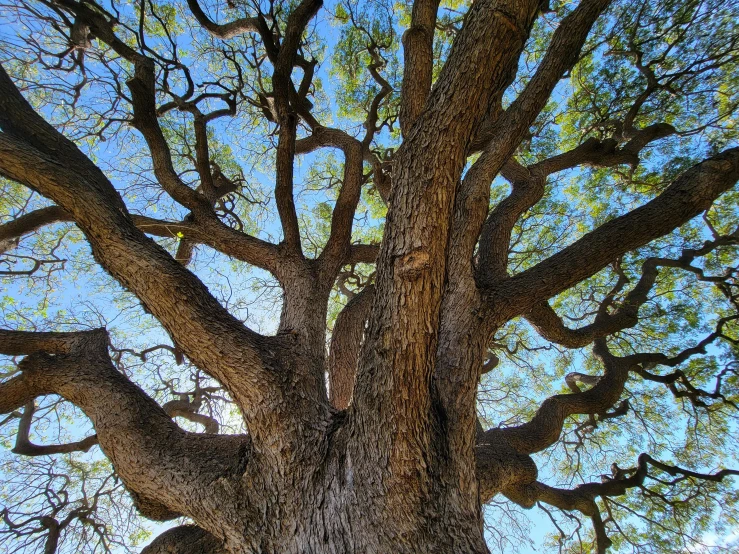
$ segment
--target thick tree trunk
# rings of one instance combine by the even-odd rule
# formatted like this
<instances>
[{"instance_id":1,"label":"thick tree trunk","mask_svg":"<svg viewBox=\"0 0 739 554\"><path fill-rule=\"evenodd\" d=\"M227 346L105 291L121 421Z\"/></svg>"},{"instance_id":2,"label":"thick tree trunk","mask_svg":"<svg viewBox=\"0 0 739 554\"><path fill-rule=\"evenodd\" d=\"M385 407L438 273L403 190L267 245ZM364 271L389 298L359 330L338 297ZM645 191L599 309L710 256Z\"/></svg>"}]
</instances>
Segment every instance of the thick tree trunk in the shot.
<instances>
[{"instance_id":1,"label":"thick tree trunk","mask_svg":"<svg viewBox=\"0 0 739 554\"><path fill-rule=\"evenodd\" d=\"M34 398L55 393L82 409L94 424L99 445L132 495L139 512L154 519L190 518L195 524L169 530L144 549L144 554L231 554L486 553L481 504L501 492L525 507L556 490L541 488L531 456L559 440L565 419L574 414L600 414L619 401L633 362L610 354L601 333L624 328L636 315L640 302L576 333L564 326L545 301L594 274L625 253L666 234L703 211L739 178L739 149L729 150L692 168L651 202L607 223L537 265L508 278L508 254L513 230L523 213L541 200L551 167L539 162L530 171L510 159L562 76L573 67L589 30L609 0L583 0L563 21L531 81L504 111L500 100L510 84L537 13L545 3L538 0L475 0L433 86L433 38L439 0L416 0L406 38L400 117L403 143L394 153L388 214L374 282L349 303L337 320L328 356L325 331L329 296L341 267L351 261L352 222L364 180L363 165L372 137L361 142L342 131L325 129L306 113L292 77L301 39L321 0L301 0L291 11L282 35L264 31L262 18L223 27L209 21L196 0L188 2L196 18L219 37L229 36L238 27L262 34L273 71L274 115L278 123L275 199L284 237L279 246L234 233L211 211L218 196L208 157L206 125L195 116L202 195L181 181L157 118L155 62L116 37L114 25L84 3L56 0L86 20L91 31L136 69L129 82L134 124L151 149L153 171L165 191L191 213L181 224L179 261L187 262L193 243L202 243L271 271L285 291L277 336L261 337L227 312L191 272L143 234L141 222L152 232L151 218L131 215L108 178L71 143L38 116L0 70L0 174L29 186L57 204L0 229L0 253L13 245L19 236L51 221L72 219L86 236L96 260L147 307L193 364L221 383L241 411L249 434L241 436L185 433L170 418L190 403L159 405L115 368L108 354L109 338L104 330L70 333L32 333L0 330L0 353L23 357L20 374L0 383L0 414L28 405L24 436L28 439ZM528 423L484 432L477 429L476 398L478 379L495 329L522 314L555 341L583 346L597 340L595 353L606 369L590 390L549 398ZM293 191L295 155L325 146L339 148L345 156L345 171L325 249L315 260L304 257ZM488 214L490 182L502 170L512 184L511 194ZM598 516L592 494L579 511ZM480 149L481 157L464 173L471 151ZM585 143L576 149L585 158L593 153ZM312 134L297 141L305 122ZM55 549L59 528L49 534Z\"/></svg>"},{"instance_id":2,"label":"thick tree trunk","mask_svg":"<svg viewBox=\"0 0 739 554\"><path fill-rule=\"evenodd\" d=\"M376 484L362 478L352 460L342 454L347 434L343 428L332 438L330 447L332 451L320 465L281 476L255 469L243 482L245 490L260 488L265 492L256 504L249 501L237 512L221 515L218 528L209 529L213 534L190 527L179 529L159 538L145 550L145 554L194 554L198 552L240 554L294 554L423 553L488 553L483 537L480 511L470 515L464 506L450 502L439 482L429 493L429 500L420 511L409 512L390 495L380 495ZM398 534L399 521L403 530L412 530L407 534ZM203 545L201 550L193 549L193 544Z\"/></svg>"}]
</instances>

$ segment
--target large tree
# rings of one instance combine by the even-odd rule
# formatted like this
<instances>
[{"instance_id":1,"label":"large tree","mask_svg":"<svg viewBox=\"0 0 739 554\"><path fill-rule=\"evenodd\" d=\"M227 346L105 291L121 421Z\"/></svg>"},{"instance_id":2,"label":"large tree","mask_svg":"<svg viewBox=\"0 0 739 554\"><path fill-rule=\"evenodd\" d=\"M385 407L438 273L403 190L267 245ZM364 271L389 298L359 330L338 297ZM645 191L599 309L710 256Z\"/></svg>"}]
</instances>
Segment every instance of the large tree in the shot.
<instances>
[{"instance_id":1,"label":"large tree","mask_svg":"<svg viewBox=\"0 0 739 554\"><path fill-rule=\"evenodd\" d=\"M4 471L18 473L3 496L4 543L52 553L58 548L108 549L139 533L122 531L127 490L141 516L160 521L184 517L189 523L164 532L144 552L283 553L488 553L487 540L508 538L483 505L540 506L559 528L559 546L605 552L610 546L659 551L690 549L735 520L737 431L739 306L737 213L739 70L739 5L715 0L580 0L576 3L533 0L415 0L412 5L387 1L175 0L4 0L0 81L0 132L2 304L0 414L18 457ZM99 450L113 467L110 478L101 455L75 459L74 453ZM278 294L279 323L271 333L268 319ZM75 281L87 298L70 300Z\"/></svg>"}]
</instances>

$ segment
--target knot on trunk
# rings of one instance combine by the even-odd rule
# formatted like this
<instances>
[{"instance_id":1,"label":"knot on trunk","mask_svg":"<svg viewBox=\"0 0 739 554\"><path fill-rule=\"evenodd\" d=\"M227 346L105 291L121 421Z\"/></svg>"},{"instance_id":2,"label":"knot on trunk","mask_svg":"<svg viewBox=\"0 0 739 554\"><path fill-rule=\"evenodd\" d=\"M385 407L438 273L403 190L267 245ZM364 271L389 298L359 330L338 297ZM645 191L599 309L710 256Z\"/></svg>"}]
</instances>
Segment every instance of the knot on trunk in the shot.
<instances>
[{"instance_id":1,"label":"knot on trunk","mask_svg":"<svg viewBox=\"0 0 739 554\"><path fill-rule=\"evenodd\" d=\"M422 272L430 267L429 261L430 257L427 251L418 248L398 257L395 262L395 269L398 276L410 278L418 277Z\"/></svg>"}]
</instances>

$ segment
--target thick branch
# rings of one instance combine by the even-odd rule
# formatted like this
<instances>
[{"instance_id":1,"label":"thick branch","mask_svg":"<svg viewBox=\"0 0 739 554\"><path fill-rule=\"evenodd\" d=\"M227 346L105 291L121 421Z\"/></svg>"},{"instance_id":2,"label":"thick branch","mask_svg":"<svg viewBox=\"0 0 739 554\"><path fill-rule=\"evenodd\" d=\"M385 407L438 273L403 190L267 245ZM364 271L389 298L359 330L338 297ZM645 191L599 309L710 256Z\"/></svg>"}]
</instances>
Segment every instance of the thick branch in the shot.
<instances>
[{"instance_id":1,"label":"thick branch","mask_svg":"<svg viewBox=\"0 0 739 554\"><path fill-rule=\"evenodd\" d=\"M571 348L578 348L588 345L594 341L635 325L638 321L636 309L624 309L618 310L613 314L609 314L591 324L575 329L567 328L562 320L548 304L544 302L535 306L524 316L536 329L541 336L550 341Z\"/></svg>"},{"instance_id":2,"label":"thick branch","mask_svg":"<svg viewBox=\"0 0 739 554\"><path fill-rule=\"evenodd\" d=\"M656 124L639 131L627 144L619 148L616 140L612 139L604 141L589 139L574 149L544 160L528 167L523 167L511 157L502 168L502 174L512 185L512 190L509 196L499 203L486 219L480 238L480 259L477 272L479 282L486 286L506 278L510 241L513 228L523 214L533 206L543 197L545 190L544 186L547 176L553 173L585 164L595 166L606 167L623 164L629 164L634 168L639 162L639 152L649 143L675 133L675 129L667 124ZM471 171L468 175L470 179L481 177ZM477 174L482 172L476 169Z\"/></svg>"},{"instance_id":3,"label":"thick branch","mask_svg":"<svg viewBox=\"0 0 739 554\"><path fill-rule=\"evenodd\" d=\"M433 65L433 43L439 0L415 0L413 4L410 26L403 36L404 58L404 67L400 106L400 123L403 136L407 136L424 107L431 88Z\"/></svg>"},{"instance_id":4,"label":"thick branch","mask_svg":"<svg viewBox=\"0 0 739 554\"><path fill-rule=\"evenodd\" d=\"M198 413L198 406L187 400L172 400L162 405L162 409L171 417L182 417L192 422L197 423L203 426L206 433L217 434L219 430L219 424L217 420L207 415Z\"/></svg>"},{"instance_id":5,"label":"thick branch","mask_svg":"<svg viewBox=\"0 0 739 554\"><path fill-rule=\"evenodd\" d=\"M48 157L26 144L1 133L0 138L0 174L30 186L52 200L73 217L86 236L99 263L138 297L149 310L164 326L184 353L199 367L209 372L227 388L241 408L254 438L281 436L289 441L284 425L294 420L290 414L297 415L294 405L288 405L277 374L283 369L268 347L264 348L264 339L246 328L216 301L201 282L134 226L121 199L109 181L98 171L80 172L77 167L70 167L62 160ZM29 119L40 119L26 103L24 111L16 111L15 115ZM269 406L272 413L289 409L284 418L274 417L264 418L264 406ZM22 98L16 89L4 87L2 92ZM266 421L280 428L268 429L258 426ZM271 438L269 443L280 449ZM308 402L315 410L317 404ZM320 394L317 390L308 394Z\"/></svg>"},{"instance_id":6,"label":"thick branch","mask_svg":"<svg viewBox=\"0 0 739 554\"><path fill-rule=\"evenodd\" d=\"M337 409L345 409L350 403L354 385L357 365L363 334L374 296L374 286L369 285L347 303L337 317L331 339L329 358L328 362L330 401Z\"/></svg>"},{"instance_id":7,"label":"thick branch","mask_svg":"<svg viewBox=\"0 0 739 554\"><path fill-rule=\"evenodd\" d=\"M217 539L206 531L194 525L186 525L173 528L166 531L159 536L141 551L141 554L227 554L222 542Z\"/></svg>"},{"instance_id":8,"label":"thick branch","mask_svg":"<svg viewBox=\"0 0 739 554\"><path fill-rule=\"evenodd\" d=\"M553 35L549 48L534 76L523 91L503 114L498 115L497 102L489 117L495 117L495 124L485 138L487 143L481 156L474 163L464 178L455 210L455 227L454 240L461 244L454 256L472 259L472 253L486 217L490 183L513 153L538 115L544 107L556 85L564 74L573 67L592 26L600 14L609 4L611 0L582 0L576 9L564 19ZM491 215L487 231L481 239L482 266L487 270L480 274L499 273L495 268L489 269L495 259L495 253L504 249L500 245L505 241L505 256L509 245L506 239L519 216L543 194L544 174L538 171L534 171L528 185L517 178L512 194Z\"/></svg>"},{"instance_id":9,"label":"thick branch","mask_svg":"<svg viewBox=\"0 0 739 554\"><path fill-rule=\"evenodd\" d=\"M510 241L513 228L523 213L529 209L543 197L546 178L545 174L537 168L530 170L519 165L512 158L503 169L503 174L511 177L512 189L510 195L500 202L490 214L484 224L480 238L480 253L477 271L478 279L483 285L495 282L506 277Z\"/></svg>"},{"instance_id":10,"label":"thick branch","mask_svg":"<svg viewBox=\"0 0 739 554\"><path fill-rule=\"evenodd\" d=\"M330 234L325 247L320 257L328 273L328 277L333 280L337 271L345 261L350 248L350 243L354 216L360 198L363 175L362 170L362 146L357 140L351 140L342 149L345 155L343 182L332 215Z\"/></svg>"},{"instance_id":11,"label":"thick branch","mask_svg":"<svg viewBox=\"0 0 739 554\"><path fill-rule=\"evenodd\" d=\"M35 333L3 331L0 337L0 354L28 354L19 364L20 376L0 385L0 411L6 413L32 401L39 395L57 394L81 408L92 421L101 447L128 488L141 500L140 505L167 506L169 512L185 514L202 519L211 499L207 495L193 495L203 480L234 474L244 463L234 455L234 443L183 432L178 428L166 413L143 391L115 369L108 355L108 335L103 329L71 333ZM217 500L227 502L228 496Z\"/></svg>"},{"instance_id":12,"label":"thick branch","mask_svg":"<svg viewBox=\"0 0 739 554\"><path fill-rule=\"evenodd\" d=\"M17 245L20 238L37 230L44 226L61 221L69 221L70 219L61 208L52 205L51 207L43 208L18 217L11 221L0 226L0 255Z\"/></svg>"},{"instance_id":13,"label":"thick branch","mask_svg":"<svg viewBox=\"0 0 739 554\"><path fill-rule=\"evenodd\" d=\"M351 244L347 263L351 264L358 263L365 263L370 264L375 263L377 257L379 253L380 246L371 244Z\"/></svg>"},{"instance_id":14,"label":"thick branch","mask_svg":"<svg viewBox=\"0 0 739 554\"><path fill-rule=\"evenodd\" d=\"M142 57L135 61L135 70L134 77L127 82L130 91L134 115L133 126L142 134L148 145L153 164L154 173L157 179L167 193L176 201L194 211L210 212L210 206L206 199L190 188L181 180L174 167L170 150L159 124L156 108L156 95L154 65L151 60Z\"/></svg>"},{"instance_id":15,"label":"thick branch","mask_svg":"<svg viewBox=\"0 0 739 554\"><path fill-rule=\"evenodd\" d=\"M197 0L187 0L187 4L198 23L212 35L218 38L224 39L228 39L241 34L252 32L262 32L264 26L259 18L242 18L223 24L218 24L212 21L205 13L200 6Z\"/></svg>"},{"instance_id":16,"label":"thick branch","mask_svg":"<svg viewBox=\"0 0 739 554\"><path fill-rule=\"evenodd\" d=\"M295 115L289 114L281 120L276 153L276 176L275 199L284 237L284 241L291 251L302 253L300 234L293 192L295 144L297 119Z\"/></svg>"},{"instance_id":17,"label":"thick branch","mask_svg":"<svg viewBox=\"0 0 739 554\"><path fill-rule=\"evenodd\" d=\"M604 412L615 404L621 397L631 366L636 364L628 358L617 358L608 352L604 341L600 340L595 344L594 353L599 357L605 368L604 374L592 388L581 393L555 395L544 401L534 417L528 422L515 427L493 429L487 432L491 437L500 437L521 454L531 454L549 447L558 440L566 418L574 414L596 414Z\"/></svg>"},{"instance_id":18,"label":"thick branch","mask_svg":"<svg viewBox=\"0 0 739 554\"><path fill-rule=\"evenodd\" d=\"M518 485L528 484L536 480L538 473L538 468L530 456L518 453L504 440L494 433L488 432L482 432L480 427L477 434L475 448L475 464L481 502L486 503L501 491L513 489Z\"/></svg>"},{"instance_id":19,"label":"thick branch","mask_svg":"<svg viewBox=\"0 0 739 554\"><path fill-rule=\"evenodd\" d=\"M330 234L325 246L319 257L322 273L322 278L332 283L340 266L348 261L347 257L351 257L353 248L350 242L354 216L360 197L363 178L362 166L364 149L362 143L342 130L317 126L309 137L296 142L296 152L303 154L325 147L339 148L344 154L344 168L341 188L332 214Z\"/></svg>"},{"instance_id":20,"label":"thick branch","mask_svg":"<svg viewBox=\"0 0 739 554\"><path fill-rule=\"evenodd\" d=\"M447 277L447 254L455 195L467 155L467 148L492 99L506 87L534 20L538 2L500 2L483 0L472 3L463 29L457 36L447 61L413 129L394 157L393 183L384 237L378 258L375 299L361 354L350 415L355 426L353 447L362 448L362 454L351 453L368 460L362 471L381 474L377 478L390 480L389 486L403 502L417 502L425 473L418 466L430 453L435 413L432 408L433 378L439 334L441 303ZM364 434L368 428L379 429L372 439ZM387 460L387 452L392 452L390 459L379 467L372 460Z\"/></svg>"},{"instance_id":21,"label":"thick branch","mask_svg":"<svg viewBox=\"0 0 739 554\"><path fill-rule=\"evenodd\" d=\"M530 310L534 305L559 293L596 273L625 253L635 249L671 232L708 208L720 194L730 189L739 180L739 148L733 148L708 159L688 170L677 179L658 197L627 214L610 221L581 238L573 244L530 269L486 290L488 306L499 313L503 321Z\"/></svg>"},{"instance_id":22,"label":"thick branch","mask_svg":"<svg viewBox=\"0 0 739 554\"><path fill-rule=\"evenodd\" d=\"M297 55L297 50L303 33L308 23L322 5L322 0L303 0L291 13L286 23L285 36L276 59L272 79L276 111L279 127L276 157L276 177L275 198L286 244L294 252L302 254L299 228L293 194L294 164L297 121L297 115L290 105L290 93L293 89L291 76Z\"/></svg>"}]
</instances>

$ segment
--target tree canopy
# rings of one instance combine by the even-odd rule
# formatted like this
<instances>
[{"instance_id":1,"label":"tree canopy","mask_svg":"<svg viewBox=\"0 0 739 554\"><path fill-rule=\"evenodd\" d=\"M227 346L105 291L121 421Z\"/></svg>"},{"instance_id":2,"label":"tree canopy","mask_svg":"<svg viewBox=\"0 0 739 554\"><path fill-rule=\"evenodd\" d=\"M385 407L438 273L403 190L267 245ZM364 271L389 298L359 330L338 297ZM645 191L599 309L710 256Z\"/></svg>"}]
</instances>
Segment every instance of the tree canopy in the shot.
<instances>
[{"instance_id":1,"label":"tree canopy","mask_svg":"<svg viewBox=\"0 0 739 554\"><path fill-rule=\"evenodd\" d=\"M442 0L0 0L0 442L0 550L7 552L136 552L151 540L152 521L178 521L142 552L385 552L411 552L410 542L440 552L529 551L532 517L548 552L728 552L739 545L739 271L739 2L711 0Z\"/></svg>"}]
</instances>

